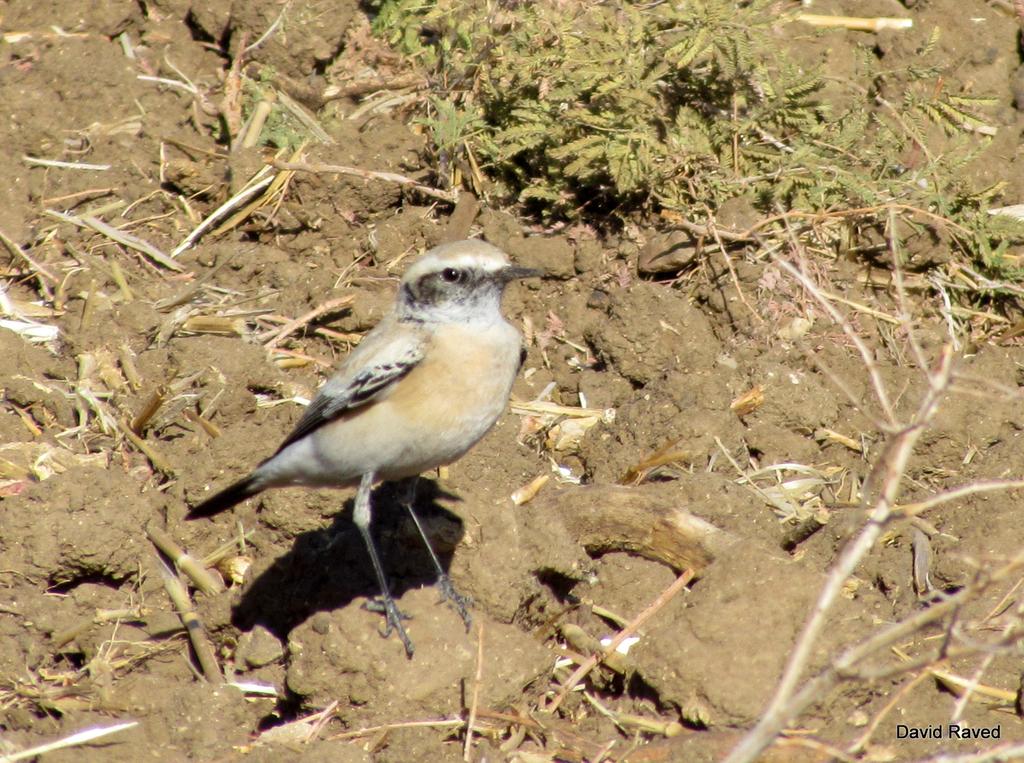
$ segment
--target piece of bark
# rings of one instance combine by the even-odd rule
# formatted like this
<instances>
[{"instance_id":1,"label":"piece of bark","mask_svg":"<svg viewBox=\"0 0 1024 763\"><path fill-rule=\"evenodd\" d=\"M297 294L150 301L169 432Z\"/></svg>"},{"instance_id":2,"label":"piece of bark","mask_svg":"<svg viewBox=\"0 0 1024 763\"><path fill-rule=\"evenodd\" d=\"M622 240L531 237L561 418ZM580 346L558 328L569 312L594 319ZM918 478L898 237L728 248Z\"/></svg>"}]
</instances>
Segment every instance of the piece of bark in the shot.
<instances>
[{"instance_id":1,"label":"piece of bark","mask_svg":"<svg viewBox=\"0 0 1024 763\"><path fill-rule=\"evenodd\" d=\"M719 551L737 541L734 537L686 511L663 497L642 489L608 485L593 485L552 493L518 510L530 513L539 528L549 526L552 521L560 522L568 535L592 555L616 551L628 552L664 564L680 572L689 568L698 574L709 565Z\"/></svg>"},{"instance_id":2,"label":"piece of bark","mask_svg":"<svg viewBox=\"0 0 1024 763\"><path fill-rule=\"evenodd\" d=\"M464 190L460 192L454 209L448 220L447 228L440 243L447 243L462 240L468 238L472 226L479 212L480 206L479 202L475 195L468 191Z\"/></svg>"},{"instance_id":3,"label":"piece of bark","mask_svg":"<svg viewBox=\"0 0 1024 763\"><path fill-rule=\"evenodd\" d=\"M641 251L638 260L638 269L641 274L652 275L679 272L693 265L699 255L698 243L689 233L682 231L675 231L668 233L654 233Z\"/></svg>"}]
</instances>

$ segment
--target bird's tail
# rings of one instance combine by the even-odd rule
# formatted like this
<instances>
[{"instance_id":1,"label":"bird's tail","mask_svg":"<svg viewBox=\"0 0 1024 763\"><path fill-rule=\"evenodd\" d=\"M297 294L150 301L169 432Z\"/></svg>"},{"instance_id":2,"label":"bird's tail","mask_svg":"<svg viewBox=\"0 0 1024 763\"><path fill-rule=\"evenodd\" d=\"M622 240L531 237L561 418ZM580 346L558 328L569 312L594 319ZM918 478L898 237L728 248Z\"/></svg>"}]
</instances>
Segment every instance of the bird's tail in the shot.
<instances>
[{"instance_id":1,"label":"bird's tail","mask_svg":"<svg viewBox=\"0 0 1024 763\"><path fill-rule=\"evenodd\" d=\"M236 482L190 510L188 517L190 519L210 516L230 508L255 494L259 493L263 488L258 485L254 476L250 475Z\"/></svg>"}]
</instances>

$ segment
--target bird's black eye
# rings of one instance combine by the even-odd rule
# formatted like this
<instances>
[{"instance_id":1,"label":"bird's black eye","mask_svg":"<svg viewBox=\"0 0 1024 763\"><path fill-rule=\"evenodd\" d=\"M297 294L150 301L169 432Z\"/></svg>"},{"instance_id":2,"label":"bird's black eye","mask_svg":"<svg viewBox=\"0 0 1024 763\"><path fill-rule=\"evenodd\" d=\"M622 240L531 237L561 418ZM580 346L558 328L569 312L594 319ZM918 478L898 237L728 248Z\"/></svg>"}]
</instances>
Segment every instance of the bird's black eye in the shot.
<instances>
[{"instance_id":1,"label":"bird's black eye","mask_svg":"<svg viewBox=\"0 0 1024 763\"><path fill-rule=\"evenodd\" d=\"M464 274L460 270L453 268L446 268L441 271L441 276L443 280L449 283L456 283L463 280Z\"/></svg>"}]
</instances>

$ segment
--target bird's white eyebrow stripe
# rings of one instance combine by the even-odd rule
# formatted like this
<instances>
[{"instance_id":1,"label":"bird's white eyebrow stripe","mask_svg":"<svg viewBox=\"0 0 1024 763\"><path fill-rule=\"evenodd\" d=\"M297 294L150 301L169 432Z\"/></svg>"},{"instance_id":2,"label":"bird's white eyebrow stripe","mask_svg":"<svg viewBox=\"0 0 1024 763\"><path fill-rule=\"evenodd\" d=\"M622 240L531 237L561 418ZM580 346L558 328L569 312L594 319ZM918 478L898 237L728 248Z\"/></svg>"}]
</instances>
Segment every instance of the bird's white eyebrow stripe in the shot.
<instances>
[{"instance_id":1,"label":"bird's white eyebrow stripe","mask_svg":"<svg viewBox=\"0 0 1024 763\"><path fill-rule=\"evenodd\" d=\"M494 272L503 269L508 264L495 258L485 257L469 253L463 253L438 262L437 272L449 267L454 268L459 268L490 272Z\"/></svg>"}]
</instances>

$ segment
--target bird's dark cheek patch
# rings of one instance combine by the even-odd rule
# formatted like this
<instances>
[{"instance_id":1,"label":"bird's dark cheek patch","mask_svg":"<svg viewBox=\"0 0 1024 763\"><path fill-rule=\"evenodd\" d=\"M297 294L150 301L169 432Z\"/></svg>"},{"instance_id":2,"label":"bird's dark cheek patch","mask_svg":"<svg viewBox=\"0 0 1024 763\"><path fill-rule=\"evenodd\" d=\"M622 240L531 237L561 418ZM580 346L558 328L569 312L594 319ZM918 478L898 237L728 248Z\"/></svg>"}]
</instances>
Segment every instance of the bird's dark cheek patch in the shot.
<instances>
[{"instance_id":1,"label":"bird's dark cheek patch","mask_svg":"<svg viewBox=\"0 0 1024 763\"><path fill-rule=\"evenodd\" d=\"M447 291L444 284L442 284L437 276L432 274L421 278L416 284L413 294L414 302L423 306L434 306L445 300Z\"/></svg>"},{"instance_id":2,"label":"bird's dark cheek patch","mask_svg":"<svg viewBox=\"0 0 1024 763\"><path fill-rule=\"evenodd\" d=\"M499 285L492 281L474 274L469 274L465 282L451 283L444 281L439 273L432 273L422 277L414 283L403 287L406 304L413 308L426 311L448 305L463 308L471 304L488 305L495 296L500 296L501 289Z\"/></svg>"}]
</instances>

